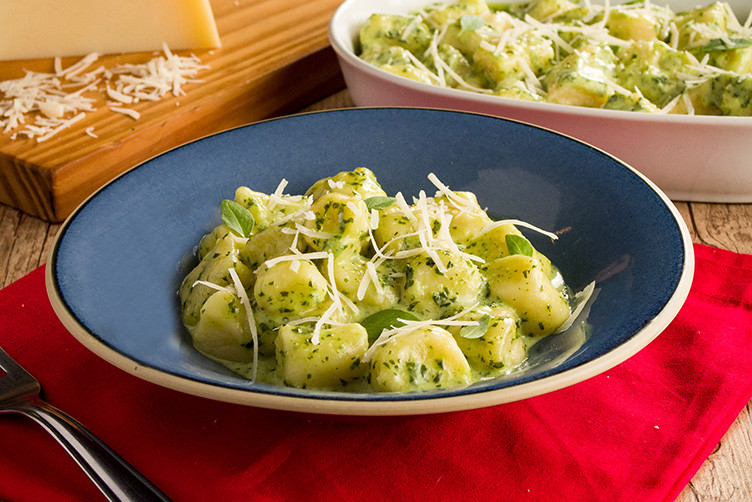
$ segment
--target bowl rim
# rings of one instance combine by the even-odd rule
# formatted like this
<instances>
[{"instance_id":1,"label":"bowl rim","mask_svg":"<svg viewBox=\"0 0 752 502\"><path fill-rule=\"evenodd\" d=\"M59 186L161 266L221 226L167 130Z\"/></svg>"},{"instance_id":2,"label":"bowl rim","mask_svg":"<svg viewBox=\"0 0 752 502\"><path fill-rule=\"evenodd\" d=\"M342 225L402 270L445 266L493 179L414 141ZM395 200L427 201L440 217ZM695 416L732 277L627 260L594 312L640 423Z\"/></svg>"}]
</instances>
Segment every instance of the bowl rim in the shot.
<instances>
[{"instance_id":1,"label":"bowl rim","mask_svg":"<svg viewBox=\"0 0 752 502\"><path fill-rule=\"evenodd\" d=\"M564 134L520 121L473 112L397 106L315 111L267 119L205 136L210 137L232 130L250 127L268 122L309 115L361 112L371 109L420 110L487 117L545 130L572 140L613 159L622 167L645 183L667 208L679 230L684 258L676 287L659 312L627 341L596 358L561 372L511 386L443 396L405 393L390 399L369 400L370 393L363 395L343 393L336 398L316 395L296 396L254 391L249 382L249 389L223 386L174 374L142 363L106 344L79 322L64 300L57 284L55 271L58 251L66 232L81 210L99 194L110 188L115 182L149 162L145 161L127 170L94 192L76 208L61 226L50 250L45 269L45 287L54 312L63 325L81 344L100 358L134 376L173 390L217 401L271 409L327 415L374 416L418 415L460 411L503 404L533 397L561 389L593 377L623 362L644 348L668 326L678 313L688 296L693 279L695 259L691 237L682 216L667 196L649 179L626 163L598 148Z\"/></svg>"},{"instance_id":2,"label":"bowl rim","mask_svg":"<svg viewBox=\"0 0 752 502\"><path fill-rule=\"evenodd\" d=\"M627 121L644 121L671 124L679 124L697 127L715 126L752 127L752 117L734 116L659 114L652 114L620 110L612 110L554 103L525 101L503 96L494 96L458 89L437 86L399 76L380 69L364 61L355 54L357 26L345 23L350 10L358 11L358 5L365 0L344 0L334 12L328 25L328 35L330 43L340 61L373 78L383 80L394 85L404 87L422 93L468 103L484 104L492 106L502 106L535 112L545 112L557 115L572 115L589 118L609 118ZM407 6L429 4L430 0L407 0ZM438 0L445 4L449 0Z\"/></svg>"}]
</instances>

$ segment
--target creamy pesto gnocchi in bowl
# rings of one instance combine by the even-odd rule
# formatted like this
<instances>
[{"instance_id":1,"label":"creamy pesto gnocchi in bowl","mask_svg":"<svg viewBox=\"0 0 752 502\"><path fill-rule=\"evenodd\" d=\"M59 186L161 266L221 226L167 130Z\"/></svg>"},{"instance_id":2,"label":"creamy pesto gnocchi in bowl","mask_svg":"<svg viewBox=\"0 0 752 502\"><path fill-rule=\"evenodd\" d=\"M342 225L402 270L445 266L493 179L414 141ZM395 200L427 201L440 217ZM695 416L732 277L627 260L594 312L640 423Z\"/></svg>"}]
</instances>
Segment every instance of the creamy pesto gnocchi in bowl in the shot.
<instances>
[{"instance_id":1,"label":"creamy pesto gnocchi in bowl","mask_svg":"<svg viewBox=\"0 0 752 502\"><path fill-rule=\"evenodd\" d=\"M198 350L252 380L298 388L364 392L403 392L454 387L509 374L525 364L529 347L546 336L569 329L587 336L586 319L572 325L593 292L594 282L578 295L571 291L558 269L525 238L517 226L531 226L518 220L492 220L472 192L453 191L432 173L427 174L436 191L429 196L424 189L409 203L401 191L388 196L370 169L361 167L318 180L301 195L285 194L286 179L270 195L239 186L233 199L222 200L222 223L201 239L198 249L199 264L184 278L179 293L183 320ZM540 230L554 240L557 235Z\"/></svg>"},{"instance_id":2,"label":"creamy pesto gnocchi in bowl","mask_svg":"<svg viewBox=\"0 0 752 502\"><path fill-rule=\"evenodd\" d=\"M697 2L693 0L606 2L567 0L532 0L500 2L485 0L345 0L331 19L329 35L354 102L360 106L419 106L481 112L528 122L568 134L606 150L644 173L674 200L752 202L752 163L746 153L746 140L752 133L752 18L749 4L740 0Z\"/></svg>"},{"instance_id":3,"label":"creamy pesto gnocchi in bowl","mask_svg":"<svg viewBox=\"0 0 752 502\"><path fill-rule=\"evenodd\" d=\"M495 405L543 394L581 381L608 370L641 350L673 320L688 294L694 265L691 238L676 208L652 182L614 157L569 137L523 123L480 114L416 108L373 108L318 112L265 121L203 138L151 159L114 180L81 205L61 227L45 270L50 300L60 320L83 346L127 373L164 387L214 400L275 409L337 415L398 415L448 412Z\"/></svg>"}]
</instances>

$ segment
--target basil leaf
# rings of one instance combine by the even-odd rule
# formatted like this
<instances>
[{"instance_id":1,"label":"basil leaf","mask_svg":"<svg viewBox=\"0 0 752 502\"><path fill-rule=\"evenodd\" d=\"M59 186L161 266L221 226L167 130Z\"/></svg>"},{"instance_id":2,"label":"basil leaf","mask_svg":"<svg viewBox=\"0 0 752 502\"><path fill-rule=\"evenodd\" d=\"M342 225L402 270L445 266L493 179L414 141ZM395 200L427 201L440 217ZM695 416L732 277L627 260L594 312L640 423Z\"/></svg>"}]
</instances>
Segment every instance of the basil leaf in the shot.
<instances>
[{"instance_id":1,"label":"basil leaf","mask_svg":"<svg viewBox=\"0 0 752 502\"><path fill-rule=\"evenodd\" d=\"M721 51L744 48L752 46L752 40L739 38L723 39L718 38L710 41L696 50L703 52Z\"/></svg>"},{"instance_id":2,"label":"basil leaf","mask_svg":"<svg viewBox=\"0 0 752 502\"><path fill-rule=\"evenodd\" d=\"M478 321L478 325L469 326L465 326L460 329L459 335L467 339L476 339L481 337L487 333L490 323L490 316L486 314L481 317Z\"/></svg>"},{"instance_id":3,"label":"basil leaf","mask_svg":"<svg viewBox=\"0 0 752 502\"><path fill-rule=\"evenodd\" d=\"M393 328L404 326L405 323L399 320L400 319L415 321L419 320L417 316L409 312L397 309L387 309L375 313L359 322L366 330L368 334L369 343L372 343L379 337L383 330Z\"/></svg>"},{"instance_id":4,"label":"basil leaf","mask_svg":"<svg viewBox=\"0 0 752 502\"><path fill-rule=\"evenodd\" d=\"M245 238L249 237L255 224L253 216L248 209L232 200L225 199L221 203L221 215L223 223L234 233Z\"/></svg>"},{"instance_id":5,"label":"basil leaf","mask_svg":"<svg viewBox=\"0 0 752 502\"><path fill-rule=\"evenodd\" d=\"M460 23L461 29L458 35L459 36L466 32L473 31L486 25L485 21L482 17L475 15L464 15L460 17Z\"/></svg>"},{"instance_id":6,"label":"basil leaf","mask_svg":"<svg viewBox=\"0 0 752 502\"><path fill-rule=\"evenodd\" d=\"M394 197L380 196L374 196L368 198L364 201L368 210L376 209L378 210L387 208L394 204L396 199Z\"/></svg>"},{"instance_id":7,"label":"basil leaf","mask_svg":"<svg viewBox=\"0 0 752 502\"><path fill-rule=\"evenodd\" d=\"M521 254L526 256L533 257L534 253L533 245L524 237L514 234L507 234L505 237L505 241L510 255Z\"/></svg>"}]
</instances>

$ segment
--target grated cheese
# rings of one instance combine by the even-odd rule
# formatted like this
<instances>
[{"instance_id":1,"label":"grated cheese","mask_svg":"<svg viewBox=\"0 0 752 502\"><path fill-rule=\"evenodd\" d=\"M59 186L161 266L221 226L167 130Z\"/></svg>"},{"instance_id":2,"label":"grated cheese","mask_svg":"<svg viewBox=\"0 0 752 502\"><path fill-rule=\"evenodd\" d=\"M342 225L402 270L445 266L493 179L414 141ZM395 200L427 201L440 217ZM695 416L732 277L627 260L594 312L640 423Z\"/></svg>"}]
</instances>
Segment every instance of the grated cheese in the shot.
<instances>
[{"instance_id":1,"label":"grated cheese","mask_svg":"<svg viewBox=\"0 0 752 502\"><path fill-rule=\"evenodd\" d=\"M101 55L94 53L85 56L67 68L63 68L61 57L53 58L54 73L47 73L26 71L23 77L0 82L0 128L5 133L10 134L12 139L35 138L37 142L45 141L84 118L87 112L96 111L95 103L99 100L83 95L87 93L103 93L118 104L109 107L111 111L128 116L136 120L140 118L140 112L121 106L134 104L140 101L159 101L169 92L176 96L184 94L183 85L190 82L200 82L194 78L198 71L206 68L196 56L185 57L174 55L165 44L163 48L164 56L158 56L143 64L118 66L108 69L102 66L89 70ZM84 132L93 137L89 128Z\"/></svg>"},{"instance_id":2,"label":"grated cheese","mask_svg":"<svg viewBox=\"0 0 752 502\"><path fill-rule=\"evenodd\" d=\"M351 201L347 201L346 206L348 208L352 211L355 216L360 216L361 212L361 211L354 202L350 200Z\"/></svg>"},{"instance_id":3,"label":"grated cheese","mask_svg":"<svg viewBox=\"0 0 752 502\"><path fill-rule=\"evenodd\" d=\"M234 293L234 291L227 287L218 285L214 283L202 280L196 280L192 285L193 288L197 285L203 285L212 289L223 292Z\"/></svg>"},{"instance_id":4,"label":"grated cheese","mask_svg":"<svg viewBox=\"0 0 752 502\"><path fill-rule=\"evenodd\" d=\"M438 52L438 40L442 37L448 26L440 32L436 31L433 36L430 44L424 56L426 55L430 55L437 70L437 77L441 86L447 86L446 79L444 75L444 67L445 65Z\"/></svg>"},{"instance_id":5,"label":"grated cheese","mask_svg":"<svg viewBox=\"0 0 752 502\"><path fill-rule=\"evenodd\" d=\"M340 298L341 296L336 285L336 282L334 274L334 257L333 253L329 252L327 254L327 266L329 285L330 290L329 294L337 311L342 315L344 314Z\"/></svg>"},{"instance_id":6,"label":"grated cheese","mask_svg":"<svg viewBox=\"0 0 752 502\"><path fill-rule=\"evenodd\" d=\"M412 19L409 24L405 27L400 35L401 40L406 40L409 35L413 30L423 19L421 15L417 13Z\"/></svg>"},{"instance_id":7,"label":"grated cheese","mask_svg":"<svg viewBox=\"0 0 752 502\"><path fill-rule=\"evenodd\" d=\"M37 139L38 142L46 141L59 132L69 127L75 123L82 120L86 115L82 112L77 115L67 120L59 119L51 119L47 121L41 119L37 119L37 123L45 126L37 131L41 134Z\"/></svg>"},{"instance_id":8,"label":"grated cheese","mask_svg":"<svg viewBox=\"0 0 752 502\"><path fill-rule=\"evenodd\" d=\"M271 267L278 263L286 261L295 260L309 260L324 259L328 258L329 253L324 251L319 252L299 253L279 256L268 260L264 263L267 268Z\"/></svg>"},{"instance_id":9,"label":"grated cheese","mask_svg":"<svg viewBox=\"0 0 752 502\"><path fill-rule=\"evenodd\" d=\"M576 306L572 310L572 312L568 318L554 333L560 333L565 331L571 327L582 312L595 292L595 282L593 281L580 291L576 293L574 298Z\"/></svg>"},{"instance_id":10,"label":"grated cheese","mask_svg":"<svg viewBox=\"0 0 752 502\"><path fill-rule=\"evenodd\" d=\"M337 309L337 305L333 303L322 315L316 322L313 333L311 339L311 344L317 345L320 341L320 332L322 328L325 324L332 324L331 316Z\"/></svg>"},{"instance_id":11,"label":"grated cheese","mask_svg":"<svg viewBox=\"0 0 752 502\"><path fill-rule=\"evenodd\" d=\"M231 267L228 270L233 282L235 289L235 293L239 298L246 311L247 319L248 321L253 343L253 361L251 383L255 382L257 376L258 366L258 334L254 316L250 301L243 285L235 269Z\"/></svg>"},{"instance_id":12,"label":"grated cheese","mask_svg":"<svg viewBox=\"0 0 752 502\"><path fill-rule=\"evenodd\" d=\"M357 316L360 312L360 310L355 303L350 300L347 296L340 292L339 291L339 296L341 301L348 307L353 314Z\"/></svg>"},{"instance_id":13,"label":"grated cheese","mask_svg":"<svg viewBox=\"0 0 752 502\"><path fill-rule=\"evenodd\" d=\"M272 206L276 203L281 202L284 189L287 186L288 182L287 180L283 178L278 185L274 192L270 196L270 201L272 202Z\"/></svg>"},{"instance_id":14,"label":"grated cheese","mask_svg":"<svg viewBox=\"0 0 752 502\"><path fill-rule=\"evenodd\" d=\"M134 99L133 97L111 88L108 84L106 88L107 95L112 99L119 102L128 104L133 103Z\"/></svg>"},{"instance_id":15,"label":"grated cheese","mask_svg":"<svg viewBox=\"0 0 752 502\"><path fill-rule=\"evenodd\" d=\"M514 219L507 219L505 220L498 220L484 227L476 234L476 238L497 227L510 224L512 225L525 227L547 236L553 240L558 239L558 236L554 233L542 229L525 221Z\"/></svg>"},{"instance_id":16,"label":"grated cheese","mask_svg":"<svg viewBox=\"0 0 752 502\"><path fill-rule=\"evenodd\" d=\"M681 95L683 103L684 103L687 111L688 116L689 115L694 115L694 107L691 100L690 96L685 93Z\"/></svg>"},{"instance_id":17,"label":"grated cheese","mask_svg":"<svg viewBox=\"0 0 752 502\"><path fill-rule=\"evenodd\" d=\"M46 116L50 118L59 118L63 116L65 111L62 103L58 102L54 102L47 100L38 104L39 111Z\"/></svg>"},{"instance_id":18,"label":"grated cheese","mask_svg":"<svg viewBox=\"0 0 752 502\"><path fill-rule=\"evenodd\" d=\"M427 177L437 188L439 192L446 196L447 199L455 203L456 207L471 211L474 207L470 201L462 197L458 196L443 183L439 179L434 173L429 173Z\"/></svg>"},{"instance_id":19,"label":"grated cheese","mask_svg":"<svg viewBox=\"0 0 752 502\"><path fill-rule=\"evenodd\" d=\"M295 229L287 227L283 227L281 230L282 233L291 234L302 234L308 237L319 239L328 239L334 236L333 234L328 232L322 231L318 231L304 226L299 223L296 223Z\"/></svg>"},{"instance_id":20,"label":"grated cheese","mask_svg":"<svg viewBox=\"0 0 752 502\"><path fill-rule=\"evenodd\" d=\"M411 223L416 231L418 222L416 217L408 205L401 192L397 192L395 196L395 200L400 209L403 213L408 219Z\"/></svg>"},{"instance_id":21,"label":"grated cheese","mask_svg":"<svg viewBox=\"0 0 752 502\"><path fill-rule=\"evenodd\" d=\"M661 113L669 113L675 108L682 96L681 94L680 94L670 101L665 106L659 110L657 110Z\"/></svg>"},{"instance_id":22,"label":"grated cheese","mask_svg":"<svg viewBox=\"0 0 752 502\"><path fill-rule=\"evenodd\" d=\"M113 106L111 106L110 109L111 111L123 114L124 115L130 116L132 118L136 120L140 118L140 114L136 111L132 109L125 108Z\"/></svg>"},{"instance_id":23,"label":"grated cheese","mask_svg":"<svg viewBox=\"0 0 752 502\"><path fill-rule=\"evenodd\" d=\"M369 362L377 348L394 338L427 326L477 326L479 321L459 321L458 318L466 314L479 305L476 303L454 315L443 319L437 319L421 320L417 321L398 318L397 321L401 322L404 326L388 329L384 329L380 335L376 340L368 349L361 359L361 362L365 363Z\"/></svg>"},{"instance_id":24,"label":"grated cheese","mask_svg":"<svg viewBox=\"0 0 752 502\"><path fill-rule=\"evenodd\" d=\"M334 180L330 178L326 180L328 184L330 188L330 189L334 190L339 189L343 189L344 187L344 181L340 180L338 181L334 181Z\"/></svg>"},{"instance_id":25,"label":"grated cheese","mask_svg":"<svg viewBox=\"0 0 752 502\"><path fill-rule=\"evenodd\" d=\"M99 59L100 55L96 53L92 53L83 57L83 58L66 69L62 69L58 72L56 72L59 77L63 77L68 79L72 79L85 70L92 64Z\"/></svg>"},{"instance_id":26,"label":"grated cheese","mask_svg":"<svg viewBox=\"0 0 752 502\"><path fill-rule=\"evenodd\" d=\"M383 289L377 274L376 267L373 261L367 261L366 266L367 274L370 275L371 281L374 285L375 288L378 295L383 295Z\"/></svg>"}]
</instances>

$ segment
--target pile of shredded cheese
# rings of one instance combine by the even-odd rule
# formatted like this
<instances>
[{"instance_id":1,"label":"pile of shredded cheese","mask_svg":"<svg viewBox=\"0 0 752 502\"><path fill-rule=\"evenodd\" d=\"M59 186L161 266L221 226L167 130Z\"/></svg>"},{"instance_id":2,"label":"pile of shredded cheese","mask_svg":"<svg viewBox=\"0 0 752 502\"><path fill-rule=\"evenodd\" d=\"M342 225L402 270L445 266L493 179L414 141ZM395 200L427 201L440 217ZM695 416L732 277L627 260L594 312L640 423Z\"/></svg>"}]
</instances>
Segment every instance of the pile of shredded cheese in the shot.
<instances>
[{"instance_id":1,"label":"pile of shredded cheese","mask_svg":"<svg viewBox=\"0 0 752 502\"><path fill-rule=\"evenodd\" d=\"M143 64L120 65L109 69L101 65L92 67L99 60L100 54L90 54L67 68L63 68L59 57L54 60L54 73L47 73L27 71L22 78L0 82L0 128L4 134L10 134L11 139L33 138L38 142L46 141L61 131L84 119L87 113L97 110L95 104L102 99L97 94L106 94L105 105L112 111L138 120L140 113L131 107L141 101L160 101L168 92L176 96L185 95L184 84L200 82L194 78L200 70L208 68L195 56L181 56L173 54L165 44L160 55ZM84 130L89 136L96 137L92 126Z\"/></svg>"}]
</instances>

